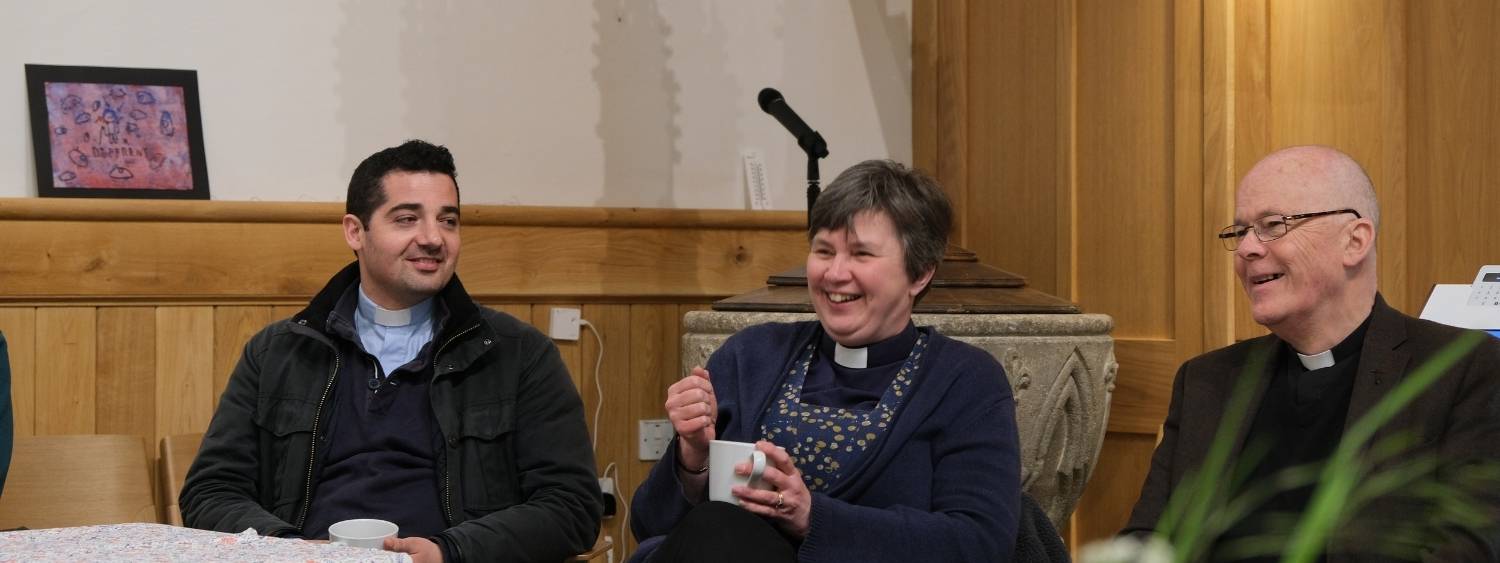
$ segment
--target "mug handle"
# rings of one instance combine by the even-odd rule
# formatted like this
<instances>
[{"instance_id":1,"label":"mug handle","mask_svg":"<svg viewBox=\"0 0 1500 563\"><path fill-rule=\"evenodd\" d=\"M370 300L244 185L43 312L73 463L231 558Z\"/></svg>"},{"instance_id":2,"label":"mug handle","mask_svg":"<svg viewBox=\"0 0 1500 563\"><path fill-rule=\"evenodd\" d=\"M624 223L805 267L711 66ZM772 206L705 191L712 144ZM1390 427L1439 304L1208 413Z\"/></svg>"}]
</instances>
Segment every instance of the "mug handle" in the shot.
<instances>
[{"instance_id":1,"label":"mug handle","mask_svg":"<svg viewBox=\"0 0 1500 563\"><path fill-rule=\"evenodd\" d=\"M758 486L766 468L767 460L765 453L759 450L752 451L751 459L752 465L749 477L747 483L748 487L754 488Z\"/></svg>"}]
</instances>

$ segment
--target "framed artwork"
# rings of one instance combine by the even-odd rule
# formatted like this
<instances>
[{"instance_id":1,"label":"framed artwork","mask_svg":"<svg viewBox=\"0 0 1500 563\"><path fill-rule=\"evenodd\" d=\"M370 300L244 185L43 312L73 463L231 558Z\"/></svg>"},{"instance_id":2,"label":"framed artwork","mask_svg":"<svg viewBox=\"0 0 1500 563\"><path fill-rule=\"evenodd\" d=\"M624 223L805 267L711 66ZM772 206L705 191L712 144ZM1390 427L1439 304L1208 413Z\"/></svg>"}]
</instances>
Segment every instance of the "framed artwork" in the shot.
<instances>
[{"instance_id":1,"label":"framed artwork","mask_svg":"<svg viewBox=\"0 0 1500 563\"><path fill-rule=\"evenodd\" d=\"M34 65L25 65L39 196L48 197L114 197L192 199L210 199L204 151L196 71L178 70Z\"/></svg>"}]
</instances>

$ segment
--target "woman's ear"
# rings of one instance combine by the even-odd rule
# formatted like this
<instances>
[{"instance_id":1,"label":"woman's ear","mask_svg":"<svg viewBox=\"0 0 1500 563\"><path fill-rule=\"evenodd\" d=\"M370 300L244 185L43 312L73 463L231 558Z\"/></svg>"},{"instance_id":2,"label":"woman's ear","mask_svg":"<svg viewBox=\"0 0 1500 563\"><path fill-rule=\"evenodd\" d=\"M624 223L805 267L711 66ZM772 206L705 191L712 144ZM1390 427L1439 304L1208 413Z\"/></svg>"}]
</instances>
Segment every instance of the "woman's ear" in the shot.
<instances>
[{"instance_id":1,"label":"woman's ear","mask_svg":"<svg viewBox=\"0 0 1500 563\"><path fill-rule=\"evenodd\" d=\"M909 296L914 298L922 293L932 281L936 269L935 267L928 270L919 278L913 282L909 288Z\"/></svg>"}]
</instances>

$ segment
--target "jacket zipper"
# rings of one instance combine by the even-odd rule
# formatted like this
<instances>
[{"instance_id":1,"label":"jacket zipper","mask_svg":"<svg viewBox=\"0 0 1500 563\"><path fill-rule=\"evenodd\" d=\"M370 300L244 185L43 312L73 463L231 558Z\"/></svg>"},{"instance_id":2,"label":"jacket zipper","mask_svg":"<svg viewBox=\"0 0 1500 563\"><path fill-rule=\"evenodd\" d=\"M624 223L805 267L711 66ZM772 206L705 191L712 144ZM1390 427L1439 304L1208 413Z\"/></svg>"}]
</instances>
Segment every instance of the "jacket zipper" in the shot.
<instances>
[{"instance_id":1,"label":"jacket zipper","mask_svg":"<svg viewBox=\"0 0 1500 563\"><path fill-rule=\"evenodd\" d=\"M450 473L447 462L447 458L445 454L443 472L443 506L448 525L452 526L456 521L453 516L451 506L451 490ZM479 327L483 323L477 323L455 334L442 344L433 355L431 359L433 371L433 379L435 380L438 374L438 359L449 344L453 343L459 337Z\"/></svg>"},{"instance_id":2,"label":"jacket zipper","mask_svg":"<svg viewBox=\"0 0 1500 563\"><path fill-rule=\"evenodd\" d=\"M309 458L305 475L304 494L302 501L303 505L296 522L299 533L305 523L305 519L311 503L311 483L315 463L321 416L321 412L341 366L341 358L335 348L334 353L335 362L327 384L315 410L314 422L310 444Z\"/></svg>"}]
</instances>

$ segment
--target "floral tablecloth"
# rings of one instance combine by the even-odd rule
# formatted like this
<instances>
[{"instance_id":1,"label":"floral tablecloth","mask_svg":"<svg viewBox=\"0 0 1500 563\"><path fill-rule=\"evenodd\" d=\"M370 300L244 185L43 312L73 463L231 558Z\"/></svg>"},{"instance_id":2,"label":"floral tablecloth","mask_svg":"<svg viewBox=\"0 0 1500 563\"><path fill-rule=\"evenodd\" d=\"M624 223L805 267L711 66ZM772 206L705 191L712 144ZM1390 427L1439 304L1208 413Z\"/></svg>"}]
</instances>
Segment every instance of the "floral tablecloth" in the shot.
<instances>
[{"instance_id":1,"label":"floral tablecloth","mask_svg":"<svg viewBox=\"0 0 1500 563\"><path fill-rule=\"evenodd\" d=\"M404 554L368 549L259 536L251 529L238 535L157 524L141 523L32 530L0 533L0 562L21 561L50 562L108 561L199 562L291 562L324 563L410 563L410 558Z\"/></svg>"}]
</instances>

